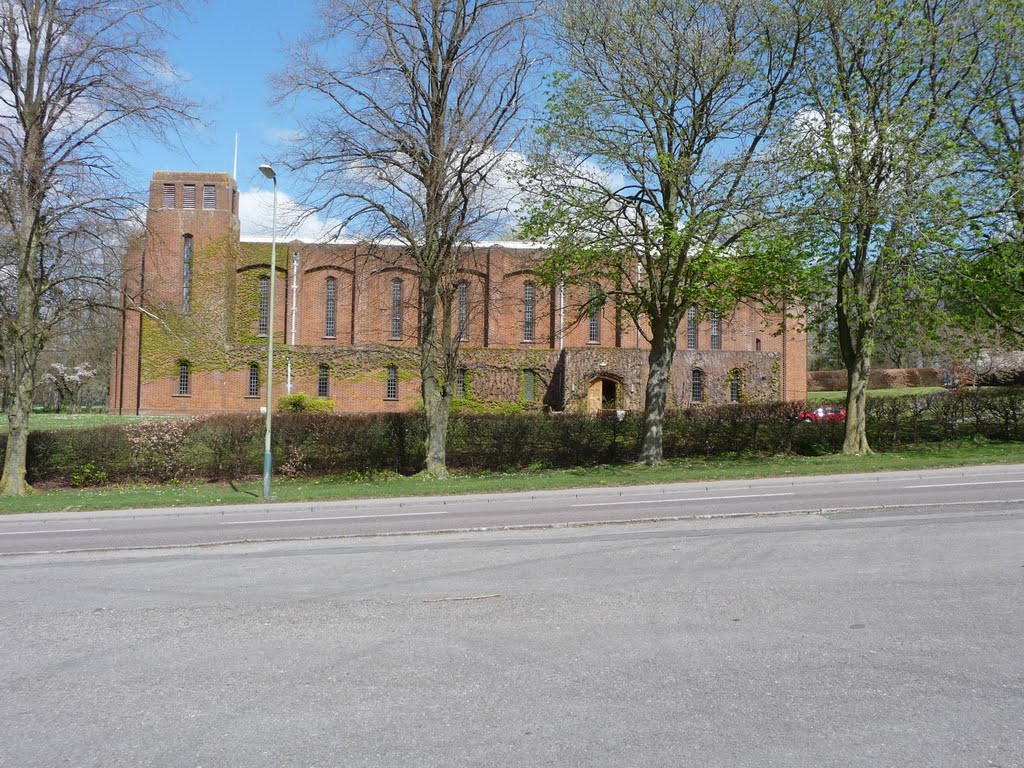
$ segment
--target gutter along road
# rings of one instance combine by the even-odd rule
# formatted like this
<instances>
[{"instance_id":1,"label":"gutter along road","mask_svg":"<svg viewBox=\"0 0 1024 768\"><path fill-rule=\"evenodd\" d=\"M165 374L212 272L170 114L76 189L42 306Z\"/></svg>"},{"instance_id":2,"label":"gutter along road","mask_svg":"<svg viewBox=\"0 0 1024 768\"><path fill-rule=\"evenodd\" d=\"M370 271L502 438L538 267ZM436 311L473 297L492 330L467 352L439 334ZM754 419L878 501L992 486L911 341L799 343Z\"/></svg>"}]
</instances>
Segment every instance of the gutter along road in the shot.
<instances>
[{"instance_id":1,"label":"gutter along road","mask_svg":"<svg viewBox=\"0 0 1024 768\"><path fill-rule=\"evenodd\" d=\"M928 508L932 513L1017 514L1024 510L1024 464L899 472L729 481L456 496L131 510L18 514L0 517L0 555L92 550L128 549L375 535L531 527L552 527L622 522L762 515L813 514L832 516L848 511L917 509Z\"/></svg>"}]
</instances>

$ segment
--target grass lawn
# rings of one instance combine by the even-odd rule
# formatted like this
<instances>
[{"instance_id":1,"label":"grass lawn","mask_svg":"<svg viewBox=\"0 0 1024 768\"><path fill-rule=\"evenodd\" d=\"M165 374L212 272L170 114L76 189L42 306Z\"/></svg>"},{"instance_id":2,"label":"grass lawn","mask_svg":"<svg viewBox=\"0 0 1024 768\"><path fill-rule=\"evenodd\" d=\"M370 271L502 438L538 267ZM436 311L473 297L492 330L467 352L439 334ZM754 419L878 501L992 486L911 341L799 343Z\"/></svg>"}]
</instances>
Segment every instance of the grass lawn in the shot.
<instances>
[{"instance_id":1,"label":"grass lawn","mask_svg":"<svg viewBox=\"0 0 1024 768\"><path fill-rule=\"evenodd\" d=\"M275 501L307 501L532 490L692 481L701 481L948 467L982 464L1024 462L1024 443L976 443L972 442L921 446L863 457L835 455L816 457L723 458L676 461L654 468L632 465L608 466L569 470L526 470L519 472L457 475L446 481L396 476L361 481L339 478L274 479ZM0 498L0 514L53 511L81 511L122 508L257 503L260 481L254 480L239 486L242 492L236 492L227 484L211 483L132 486L77 490L65 489L39 492L25 498Z\"/></svg>"},{"instance_id":2,"label":"grass lawn","mask_svg":"<svg viewBox=\"0 0 1024 768\"><path fill-rule=\"evenodd\" d=\"M29 425L31 431L42 431L65 428L82 428L125 423L135 421L143 421L171 417L121 416L115 414L99 413L92 412L76 414L40 413L34 413L30 416ZM0 435L8 431L7 413L0 413Z\"/></svg>"},{"instance_id":3,"label":"grass lawn","mask_svg":"<svg viewBox=\"0 0 1024 768\"><path fill-rule=\"evenodd\" d=\"M880 389L868 389L868 397L891 397L909 395L923 395L944 391L944 387L910 387L908 388ZM836 391L815 391L807 393L808 403L813 405L822 404L844 404L846 397L846 389Z\"/></svg>"}]
</instances>

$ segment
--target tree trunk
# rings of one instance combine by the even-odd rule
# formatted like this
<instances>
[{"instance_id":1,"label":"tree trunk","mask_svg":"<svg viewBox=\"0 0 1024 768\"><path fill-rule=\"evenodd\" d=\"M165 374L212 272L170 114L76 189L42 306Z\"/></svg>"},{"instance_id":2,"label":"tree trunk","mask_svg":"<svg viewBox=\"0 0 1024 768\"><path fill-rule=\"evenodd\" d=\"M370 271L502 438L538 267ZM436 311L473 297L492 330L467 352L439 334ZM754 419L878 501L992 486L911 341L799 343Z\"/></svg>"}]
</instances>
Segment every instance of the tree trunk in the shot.
<instances>
[{"instance_id":1,"label":"tree trunk","mask_svg":"<svg viewBox=\"0 0 1024 768\"><path fill-rule=\"evenodd\" d=\"M655 330L652 339L652 346L648 357L649 363L649 372L646 384L644 418L640 458L641 462L650 466L660 464L663 459L663 434L664 420L671 368L675 349L675 334Z\"/></svg>"},{"instance_id":2,"label":"tree trunk","mask_svg":"<svg viewBox=\"0 0 1024 768\"><path fill-rule=\"evenodd\" d=\"M20 375L15 383L11 405L8 415L8 433L3 472L0 478L0 496L25 496L32 490L26 479L28 425L33 399L33 389L31 377L31 369L26 370L24 366L15 366Z\"/></svg>"},{"instance_id":3,"label":"tree trunk","mask_svg":"<svg viewBox=\"0 0 1024 768\"><path fill-rule=\"evenodd\" d=\"M847 411L845 437L842 452L848 455L865 455L871 453L866 434L866 404L870 367L869 360L862 352L848 369L848 384L846 406Z\"/></svg>"},{"instance_id":4,"label":"tree trunk","mask_svg":"<svg viewBox=\"0 0 1024 768\"><path fill-rule=\"evenodd\" d=\"M421 390L426 422L425 455L425 474L440 479L447 478L446 449L447 430L450 412L451 388L447 383L448 377L446 351L449 345L448 307L440 300L436 282L421 278L422 330L420 345Z\"/></svg>"},{"instance_id":5,"label":"tree trunk","mask_svg":"<svg viewBox=\"0 0 1024 768\"><path fill-rule=\"evenodd\" d=\"M438 385L437 377L430 379L424 379L423 395L426 420L426 455L425 472L429 475L440 479L448 477L446 462L446 442L450 408L450 397L446 397Z\"/></svg>"}]
</instances>

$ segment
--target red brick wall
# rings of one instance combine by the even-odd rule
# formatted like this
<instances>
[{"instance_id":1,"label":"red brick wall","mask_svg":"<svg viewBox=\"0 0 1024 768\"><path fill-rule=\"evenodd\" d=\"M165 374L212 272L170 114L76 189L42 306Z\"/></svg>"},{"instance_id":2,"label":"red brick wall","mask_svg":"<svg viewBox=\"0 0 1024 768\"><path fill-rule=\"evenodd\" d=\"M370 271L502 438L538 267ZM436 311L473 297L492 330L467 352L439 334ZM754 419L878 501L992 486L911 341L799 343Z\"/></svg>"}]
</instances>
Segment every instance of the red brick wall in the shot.
<instances>
[{"instance_id":1,"label":"red brick wall","mask_svg":"<svg viewBox=\"0 0 1024 768\"><path fill-rule=\"evenodd\" d=\"M160 172L153 177L147 244L131 251L126 291L133 299L140 297L150 316L142 323L138 312L129 310L114 366L110 402L112 411L167 413L260 409L266 398L247 399L249 362L265 365L265 339L257 335L258 276L269 274L269 242L239 243L234 182L224 174ZM275 398L284 394L288 359L293 361L292 391L316 395L318 365L330 365L329 395L338 411L357 412L413 408L420 398L416 355L419 309L418 278L400 247L358 243L312 244L293 242L278 244L275 313ZM549 390L548 405L565 407L577 394L555 377L560 350L629 350L622 378L629 391L628 408L641 407L648 344L626 316L617 319L612 300L600 309L600 342L589 342L589 317L581 311L590 291L576 286L565 291L563 308L559 292L543 286L533 270L544 254L534 249L499 243L477 245L465 253L457 279L469 284L469 339L463 343L466 368L473 370L478 389L515 399L523 369L535 370ZM785 333L780 332L781 317L754 305L742 305L722 320L722 350L711 350L710 320L700 320L697 355L686 353L686 320L680 325L674 387L680 390L674 402L685 404L690 369L700 365L715 382L737 366L747 369L758 398L803 399L806 395L806 340L796 320L787 320ZM193 311L182 316L182 233L193 234ZM402 338L391 339L391 285L396 276L404 282ZM176 397L175 361L188 359L195 367L190 397ZM534 340L523 339L523 295L526 282L534 282ZM336 279L335 337L325 338L326 278ZM394 364L400 371L398 401L385 399L385 369ZM185 183L197 185L197 210L180 209L182 189ZM217 186L218 210L202 211L202 184ZM162 208L164 183L175 184L176 207ZM140 332L143 362L141 375L137 365ZM145 260L145 291L142 287L142 256ZM134 397L141 378L141 403ZM298 255L298 270L293 270L293 253Z\"/></svg>"}]
</instances>

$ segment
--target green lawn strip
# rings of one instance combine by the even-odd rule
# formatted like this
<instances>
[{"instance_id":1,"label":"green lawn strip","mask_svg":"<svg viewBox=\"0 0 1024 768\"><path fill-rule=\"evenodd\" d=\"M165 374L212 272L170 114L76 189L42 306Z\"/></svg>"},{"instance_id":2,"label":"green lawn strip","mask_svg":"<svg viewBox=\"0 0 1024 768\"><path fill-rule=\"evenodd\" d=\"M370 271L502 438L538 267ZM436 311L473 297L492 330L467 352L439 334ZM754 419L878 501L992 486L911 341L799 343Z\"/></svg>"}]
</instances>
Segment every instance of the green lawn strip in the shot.
<instances>
[{"instance_id":1,"label":"green lawn strip","mask_svg":"<svg viewBox=\"0 0 1024 768\"><path fill-rule=\"evenodd\" d=\"M274 478L274 501L287 502L542 490L582 487L621 486L675 482L720 480L951 467L984 464L1024 462L1024 443L965 443L925 445L862 457L832 455L817 457L777 456L678 460L653 468L636 465L619 465L567 470L527 470L504 473L461 474L440 482L419 476L407 477L395 476L363 481L330 477L292 479ZM123 486L77 490L65 489L39 492L25 498L0 498L0 514L250 503L260 502L258 480L238 486L243 492L235 492L229 485L216 483Z\"/></svg>"},{"instance_id":2,"label":"green lawn strip","mask_svg":"<svg viewBox=\"0 0 1024 768\"><path fill-rule=\"evenodd\" d=\"M56 429L84 428L111 425L123 424L140 421L150 421L175 417L130 416L102 413L60 414L56 413L33 413L29 419L29 427L31 431L44 431ZM8 429L7 413L0 412L0 434L5 434Z\"/></svg>"},{"instance_id":3,"label":"green lawn strip","mask_svg":"<svg viewBox=\"0 0 1024 768\"><path fill-rule=\"evenodd\" d=\"M868 397L893 397L911 395L920 395L931 394L945 391L943 387L908 387L906 388L882 389L874 389L868 390ZM846 390L838 390L834 391L812 391L807 393L807 400L809 404L844 404L846 397Z\"/></svg>"}]
</instances>

